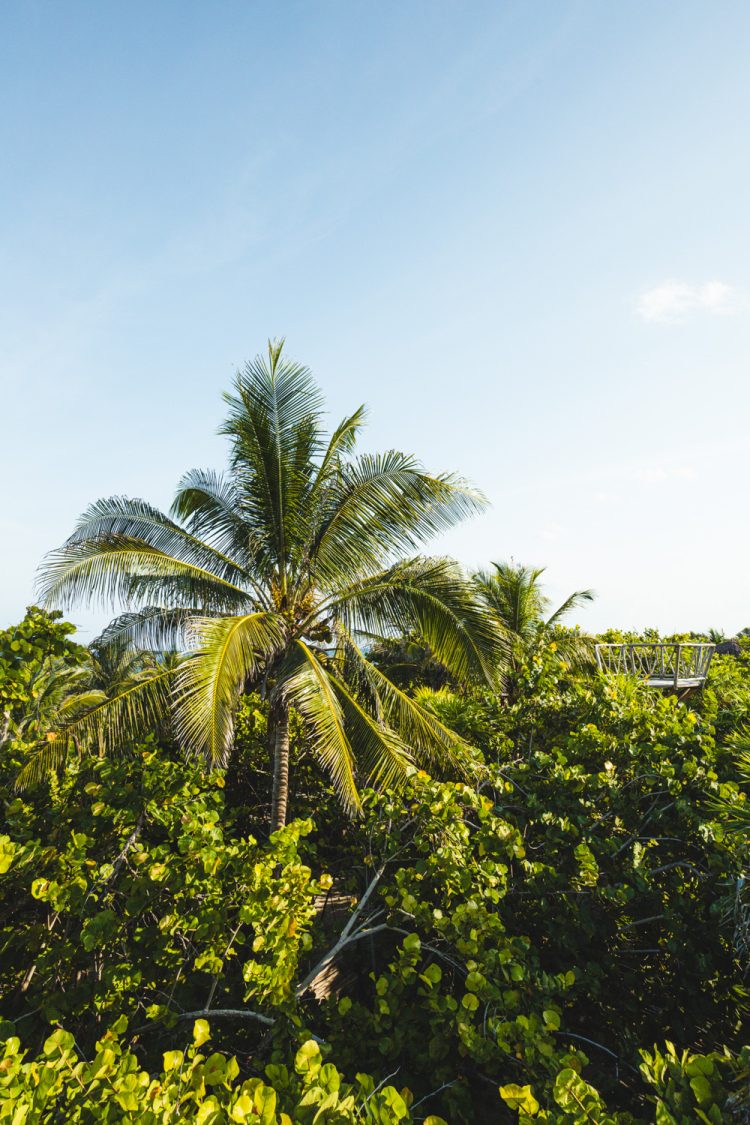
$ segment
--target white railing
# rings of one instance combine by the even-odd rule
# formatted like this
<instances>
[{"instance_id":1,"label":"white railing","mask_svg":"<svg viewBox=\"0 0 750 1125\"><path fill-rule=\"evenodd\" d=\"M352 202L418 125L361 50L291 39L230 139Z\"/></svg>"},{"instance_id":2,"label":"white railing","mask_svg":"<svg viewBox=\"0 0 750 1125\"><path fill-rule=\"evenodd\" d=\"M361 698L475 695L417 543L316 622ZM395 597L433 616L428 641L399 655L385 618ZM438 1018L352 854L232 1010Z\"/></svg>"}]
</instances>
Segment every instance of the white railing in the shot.
<instances>
[{"instance_id":1,"label":"white railing","mask_svg":"<svg viewBox=\"0 0 750 1125\"><path fill-rule=\"evenodd\" d=\"M646 680L650 686L679 691L704 686L715 647L711 643L668 642L613 643L595 645L597 664L600 670L612 674L630 674Z\"/></svg>"}]
</instances>

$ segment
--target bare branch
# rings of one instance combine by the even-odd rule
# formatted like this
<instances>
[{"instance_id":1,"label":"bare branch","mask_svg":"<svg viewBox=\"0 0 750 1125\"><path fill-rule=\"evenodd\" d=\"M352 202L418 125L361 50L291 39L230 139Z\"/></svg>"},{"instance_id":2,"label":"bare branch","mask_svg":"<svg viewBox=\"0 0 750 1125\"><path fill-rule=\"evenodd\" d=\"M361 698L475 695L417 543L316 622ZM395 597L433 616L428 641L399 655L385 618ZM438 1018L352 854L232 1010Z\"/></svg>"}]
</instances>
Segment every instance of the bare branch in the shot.
<instances>
[{"instance_id":1,"label":"bare branch","mask_svg":"<svg viewBox=\"0 0 750 1125\"><path fill-rule=\"evenodd\" d=\"M355 925L362 914L370 898L385 870L385 864L377 870L334 945L310 971L296 989L296 997L300 998L306 991L320 973L330 964L346 945L386 928L384 924L373 927L369 924L377 917L382 916L382 911L375 912L368 920L368 928L362 929L352 932Z\"/></svg>"},{"instance_id":2,"label":"bare branch","mask_svg":"<svg viewBox=\"0 0 750 1125\"><path fill-rule=\"evenodd\" d=\"M232 1018L252 1020L270 1027L276 1022L274 1018L246 1009L220 1009L206 1009L182 1013L177 1015L178 1021L208 1017L212 1018Z\"/></svg>"}]
</instances>

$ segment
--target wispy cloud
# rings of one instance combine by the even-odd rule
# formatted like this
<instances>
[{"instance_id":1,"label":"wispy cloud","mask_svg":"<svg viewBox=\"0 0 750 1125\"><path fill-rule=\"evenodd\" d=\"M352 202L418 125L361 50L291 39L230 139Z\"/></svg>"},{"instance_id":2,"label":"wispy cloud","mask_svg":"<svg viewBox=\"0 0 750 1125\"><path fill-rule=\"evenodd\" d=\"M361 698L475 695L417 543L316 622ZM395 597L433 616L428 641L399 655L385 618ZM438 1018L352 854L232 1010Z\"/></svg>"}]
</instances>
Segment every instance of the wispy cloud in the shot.
<instances>
[{"instance_id":1,"label":"wispy cloud","mask_svg":"<svg viewBox=\"0 0 750 1125\"><path fill-rule=\"evenodd\" d=\"M651 322L682 322L691 314L702 313L713 315L732 315L748 307L748 302L733 286L718 280L712 280L696 286L673 278L643 291L636 300L636 310L643 320Z\"/></svg>"}]
</instances>

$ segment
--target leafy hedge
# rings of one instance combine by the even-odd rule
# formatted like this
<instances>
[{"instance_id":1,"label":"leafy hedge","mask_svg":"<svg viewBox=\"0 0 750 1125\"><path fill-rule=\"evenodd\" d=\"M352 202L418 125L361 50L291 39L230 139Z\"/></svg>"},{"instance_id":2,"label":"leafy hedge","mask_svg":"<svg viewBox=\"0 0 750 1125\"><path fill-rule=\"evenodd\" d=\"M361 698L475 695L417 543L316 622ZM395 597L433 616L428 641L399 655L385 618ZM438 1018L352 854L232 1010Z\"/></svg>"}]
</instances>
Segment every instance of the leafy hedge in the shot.
<instances>
[{"instance_id":1,"label":"leafy hedge","mask_svg":"<svg viewBox=\"0 0 750 1125\"><path fill-rule=\"evenodd\" d=\"M745 784L735 766L731 700L750 698L744 664L717 661L713 684L694 709L629 682L570 676L553 653L537 653L521 671L512 707L480 693L424 692L423 698L476 747L465 779L438 779L414 771L403 793L366 793L363 818L345 822L325 790L301 785L293 825L267 839L263 812L245 778L263 776L264 710L258 698L245 702L237 755L227 773L208 773L152 739L117 759L70 760L60 777L29 793L14 790L16 773L43 733L43 724L16 720L35 716L35 670L47 659L79 659L63 624L32 614L20 629L25 651L11 648L19 630L0 635L0 701L18 737L5 738L0 765L4 815L0 840L0 983L6 1057L0 1064L0 1122L68 1121L423 1121L674 1122L747 1120L749 1052L742 1045L748 997L733 921L747 845L725 829L719 804L745 805ZM305 778L305 746L296 745L296 770Z\"/></svg>"},{"instance_id":2,"label":"leafy hedge","mask_svg":"<svg viewBox=\"0 0 750 1125\"><path fill-rule=\"evenodd\" d=\"M103 1122L129 1122L146 1125L179 1121L207 1125L231 1122L289 1125L293 1122L370 1122L385 1125L413 1121L409 1111L410 1093L388 1085L377 1088L369 1076L359 1075L354 1083L344 1082L334 1065L322 1061L320 1049L312 1039L302 1044L295 1057L293 1071L278 1065L268 1065L265 1076L240 1081L237 1061L218 1052L206 1054L200 1051L210 1037L210 1027L204 1019L194 1023L192 1044L185 1050L165 1051L162 1071L153 1076L141 1069L136 1054L124 1048L117 1030L124 1031L125 1020L121 1018L97 1045L90 1062L80 1057L72 1034L58 1029L46 1039L40 1058L26 1062L17 1037L7 1037L0 1067L0 1120L29 1125L53 1119L72 1123ZM441 1125L442 1119L433 1116L424 1119L432 1125Z\"/></svg>"}]
</instances>

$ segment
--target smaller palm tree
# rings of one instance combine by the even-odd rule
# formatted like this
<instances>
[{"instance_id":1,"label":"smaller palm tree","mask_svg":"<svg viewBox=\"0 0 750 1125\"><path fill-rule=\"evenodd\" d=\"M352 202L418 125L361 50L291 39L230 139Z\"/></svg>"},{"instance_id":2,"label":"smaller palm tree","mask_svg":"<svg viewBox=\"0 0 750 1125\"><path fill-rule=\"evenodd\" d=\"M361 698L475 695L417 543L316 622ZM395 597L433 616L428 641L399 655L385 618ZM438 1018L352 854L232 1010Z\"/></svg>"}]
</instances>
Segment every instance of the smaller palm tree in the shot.
<instances>
[{"instance_id":1,"label":"smaller palm tree","mask_svg":"<svg viewBox=\"0 0 750 1125\"><path fill-rule=\"evenodd\" d=\"M128 699L133 695L139 702L133 706L144 707L144 689L161 676L170 674L175 666L176 653L158 654L129 647L118 637L106 631L90 644L81 663L72 666L59 658L43 668L36 689L36 706L14 732L15 737L22 737L36 746L18 777L19 788L34 782L63 764L70 749L86 742L101 754L106 750L104 715L110 723L114 717L116 700L122 717L126 715ZM163 701L151 708L149 717L155 730L167 717L167 708Z\"/></svg>"},{"instance_id":2,"label":"smaller palm tree","mask_svg":"<svg viewBox=\"0 0 750 1125\"><path fill-rule=\"evenodd\" d=\"M580 667L591 659L591 644L588 638L575 631L561 628L563 618L581 605L594 599L595 593L591 589L576 590L556 609L550 614L551 600L545 594L540 580L546 569L517 564L512 561L491 563L492 569L478 572L475 579L483 600L508 636L511 644L510 667L512 671L517 671L521 663L540 642L548 640L553 633L559 657L573 667Z\"/></svg>"}]
</instances>

